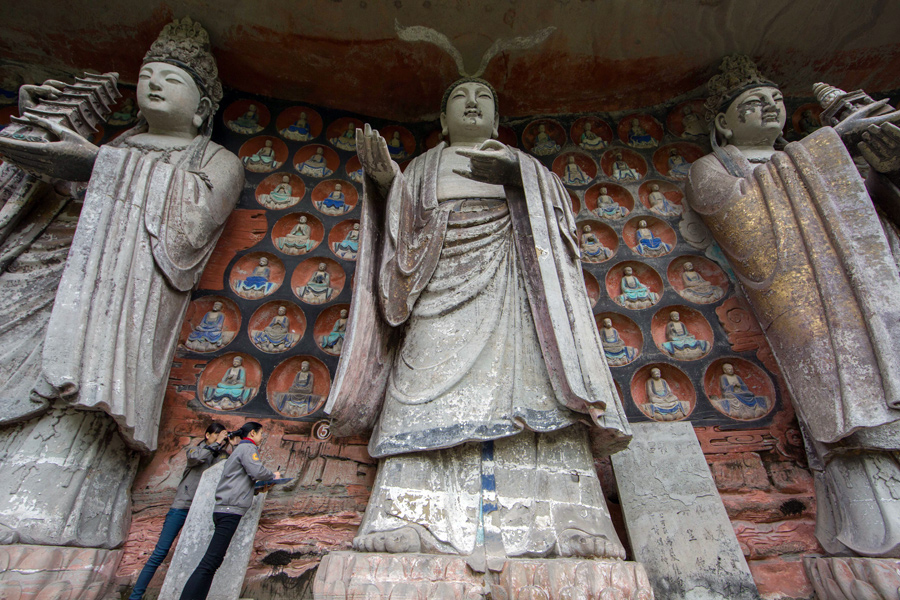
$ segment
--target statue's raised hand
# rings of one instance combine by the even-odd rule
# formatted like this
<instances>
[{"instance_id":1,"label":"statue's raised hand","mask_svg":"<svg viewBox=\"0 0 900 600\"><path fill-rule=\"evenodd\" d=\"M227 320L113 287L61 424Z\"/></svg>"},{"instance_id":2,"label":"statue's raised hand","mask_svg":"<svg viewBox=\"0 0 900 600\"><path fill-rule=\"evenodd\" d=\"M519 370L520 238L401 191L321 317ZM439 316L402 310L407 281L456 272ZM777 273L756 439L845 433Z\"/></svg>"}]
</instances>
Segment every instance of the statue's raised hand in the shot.
<instances>
[{"instance_id":1,"label":"statue's raised hand","mask_svg":"<svg viewBox=\"0 0 900 600\"><path fill-rule=\"evenodd\" d=\"M466 171L454 169L455 174L480 182L498 185L513 185L521 182L521 172L518 157L506 146L497 140L487 140L474 150L467 150L459 149L455 152L470 159L470 170Z\"/></svg>"},{"instance_id":2,"label":"statue's raised hand","mask_svg":"<svg viewBox=\"0 0 900 600\"><path fill-rule=\"evenodd\" d=\"M861 141L863 132L872 125L877 126L887 122L900 122L900 111L895 110L884 114L872 115L887 105L889 100L885 99L862 107L854 111L835 126L834 128L848 146L852 147Z\"/></svg>"},{"instance_id":3,"label":"statue's raised hand","mask_svg":"<svg viewBox=\"0 0 900 600\"><path fill-rule=\"evenodd\" d=\"M77 133L47 119L29 114L25 114L20 121L30 125L44 129L54 136L56 140L43 142L22 141L0 136L0 155L28 171L58 179L72 181L86 181L90 178L99 148Z\"/></svg>"},{"instance_id":4,"label":"statue's raised hand","mask_svg":"<svg viewBox=\"0 0 900 600\"><path fill-rule=\"evenodd\" d=\"M19 90L19 114L25 114L25 110L32 108L37 105L40 101L45 99L54 100L58 98L58 92L62 91L67 84L57 80L47 80L41 85L22 85Z\"/></svg>"},{"instance_id":5,"label":"statue's raised hand","mask_svg":"<svg viewBox=\"0 0 900 600\"><path fill-rule=\"evenodd\" d=\"M383 192L390 188L396 172L386 142L382 136L366 122L363 129L356 128L356 145L358 157L366 175L372 178Z\"/></svg>"},{"instance_id":6,"label":"statue's raised hand","mask_svg":"<svg viewBox=\"0 0 900 600\"><path fill-rule=\"evenodd\" d=\"M870 125L861 135L862 141L857 146L865 159L876 171L893 177L900 176L900 127L891 123L885 123L881 125Z\"/></svg>"}]
</instances>

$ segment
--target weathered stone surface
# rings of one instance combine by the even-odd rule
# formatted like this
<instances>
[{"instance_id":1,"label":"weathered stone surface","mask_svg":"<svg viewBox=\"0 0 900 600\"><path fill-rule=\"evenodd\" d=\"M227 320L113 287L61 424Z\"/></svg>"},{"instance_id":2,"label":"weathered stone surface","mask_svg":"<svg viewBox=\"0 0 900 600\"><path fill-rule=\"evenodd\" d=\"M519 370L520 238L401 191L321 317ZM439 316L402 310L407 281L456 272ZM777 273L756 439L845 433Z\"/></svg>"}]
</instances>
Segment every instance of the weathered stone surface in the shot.
<instances>
[{"instance_id":1,"label":"weathered stone surface","mask_svg":"<svg viewBox=\"0 0 900 600\"><path fill-rule=\"evenodd\" d=\"M775 557L783 555L794 555L816 553L821 553L822 549L815 536L815 522L810 519L796 519L777 523L753 523L738 521L733 522L734 529L744 555L750 560Z\"/></svg>"},{"instance_id":2,"label":"weathered stone surface","mask_svg":"<svg viewBox=\"0 0 900 600\"><path fill-rule=\"evenodd\" d=\"M819 600L900 600L900 561L892 559L848 558L805 558L804 563L807 573Z\"/></svg>"},{"instance_id":3,"label":"weathered stone surface","mask_svg":"<svg viewBox=\"0 0 900 600\"><path fill-rule=\"evenodd\" d=\"M721 491L741 491L749 489L766 489L771 487L765 468L758 454L747 452L738 454L710 456L706 459L717 487Z\"/></svg>"},{"instance_id":4,"label":"weathered stone surface","mask_svg":"<svg viewBox=\"0 0 900 600\"><path fill-rule=\"evenodd\" d=\"M89 548L19 545L0 547L0 597L4 600L101 600L105 597L122 554L122 550L108 550Z\"/></svg>"},{"instance_id":5,"label":"weathered stone surface","mask_svg":"<svg viewBox=\"0 0 900 600\"><path fill-rule=\"evenodd\" d=\"M177 598L205 552L213 535L214 527L212 516L215 503L215 492L225 464L221 462L205 471L202 476L160 593L160 598ZM213 580L208 597L209 600L238 600L251 554L260 516L266 496L265 492L255 496L251 507L241 520L224 559Z\"/></svg>"},{"instance_id":6,"label":"weathered stone surface","mask_svg":"<svg viewBox=\"0 0 900 600\"><path fill-rule=\"evenodd\" d=\"M642 423L633 425L634 437L629 448L612 457L621 502L635 559L645 565L656 595L667 600L751 600L760 598L690 423L672 423Z\"/></svg>"},{"instance_id":7,"label":"weathered stone surface","mask_svg":"<svg viewBox=\"0 0 900 600\"><path fill-rule=\"evenodd\" d=\"M748 563L761 596L766 600L805 600L814 598L814 590L808 579L802 562L799 558L789 559L779 559L753 560Z\"/></svg>"}]
</instances>

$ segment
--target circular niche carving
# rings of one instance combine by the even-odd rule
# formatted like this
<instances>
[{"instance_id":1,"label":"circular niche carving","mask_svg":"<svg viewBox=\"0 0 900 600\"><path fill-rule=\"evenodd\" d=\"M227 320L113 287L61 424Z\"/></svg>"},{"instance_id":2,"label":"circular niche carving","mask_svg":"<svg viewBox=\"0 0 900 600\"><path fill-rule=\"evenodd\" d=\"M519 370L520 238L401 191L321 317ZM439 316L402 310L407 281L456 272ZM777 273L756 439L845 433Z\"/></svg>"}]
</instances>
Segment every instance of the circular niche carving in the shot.
<instances>
[{"instance_id":1,"label":"circular niche carving","mask_svg":"<svg viewBox=\"0 0 900 600\"><path fill-rule=\"evenodd\" d=\"M305 142L313 140L321 134L323 127L323 121L321 115L313 109L305 106L294 106L282 111L276 119L276 128L281 136L292 141Z\"/></svg>"},{"instance_id":2,"label":"circular niche carving","mask_svg":"<svg viewBox=\"0 0 900 600\"><path fill-rule=\"evenodd\" d=\"M794 112L791 118L791 123L793 131L802 137L807 135L822 127L820 116L824 109L819 104L814 102L801 105Z\"/></svg>"},{"instance_id":3,"label":"circular niche carving","mask_svg":"<svg viewBox=\"0 0 900 600\"><path fill-rule=\"evenodd\" d=\"M677 239L674 231L670 226L660 219L652 216L642 216L632 218L623 226L622 236L625 243L633 252L645 258L654 258L667 255L674 249Z\"/></svg>"},{"instance_id":4,"label":"circular niche carving","mask_svg":"<svg viewBox=\"0 0 900 600\"><path fill-rule=\"evenodd\" d=\"M332 252L342 260L356 261L359 249L360 221L353 219L348 219L341 222L334 226L329 233L328 240L328 245Z\"/></svg>"},{"instance_id":5,"label":"circular niche carving","mask_svg":"<svg viewBox=\"0 0 900 600\"><path fill-rule=\"evenodd\" d=\"M684 299L699 304L711 304L719 301L726 294L729 284L728 277L720 267L712 261L703 257L691 255L684 255L672 260L669 264L667 270L667 279L675 291Z\"/></svg>"},{"instance_id":6,"label":"circular niche carving","mask_svg":"<svg viewBox=\"0 0 900 600\"><path fill-rule=\"evenodd\" d=\"M566 133L562 126L556 121L548 119L540 119L531 122L527 125L522 134L522 142L525 149L533 154L537 156L548 156L558 153L566 141Z\"/></svg>"},{"instance_id":7,"label":"circular niche carving","mask_svg":"<svg viewBox=\"0 0 900 600\"><path fill-rule=\"evenodd\" d=\"M323 214L330 216L341 216L348 213L354 209L358 201L358 193L354 185L346 180L333 179L321 182L313 189L311 196L314 207Z\"/></svg>"},{"instance_id":8,"label":"circular niche carving","mask_svg":"<svg viewBox=\"0 0 900 600\"><path fill-rule=\"evenodd\" d=\"M431 131L426 137L424 143L425 149L429 150L435 147L442 142L445 141L445 137L443 136L441 128L438 128Z\"/></svg>"},{"instance_id":9,"label":"circular niche carving","mask_svg":"<svg viewBox=\"0 0 900 600\"><path fill-rule=\"evenodd\" d=\"M336 172L340 164L340 159L336 151L322 144L310 144L299 149L295 154L293 160L294 168L302 175L319 179L329 177Z\"/></svg>"},{"instance_id":10,"label":"circular niche carving","mask_svg":"<svg viewBox=\"0 0 900 600\"><path fill-rule=\"evenodd\" d=\"M705 154L702 148L694 144L683 142L676 142L659 148L653 155L653 162L657 171L664 176L677 180L685 180L688 175L690 165Z\"/></svg>"},{"instance_id":11,"label":"circular niche carving","mask_svg":"<svg viewBox=\"0 0 900 600\"><path fill-rule=\"evenodd\" d=\"M599 300L601 292L599 283L595 277L589 272L585 270L582 270L587 296L592 307L596 305Z\"/></svg>"},{"instance_id":12,"label":"circular niche carving","mask_svg":"<svg viewBox=\"0 0 900 600\"><path fill-rule=\"evenodd\" d=\"M223 355L209 362L199 377L197 389L197 397L203 405L210 409L224 411L236 410L244 406L254 398L258 392L262 381L262 372L259 362L249 354L232 352Z\"/></svg>"},{"instance_id":13,"label":"circular niche carving","mask_svg":"<svg viewBox=\"0 0 900 600\"><path fill-rule=\"evenodd\" d=\"M257 136L245 142L239 150L238 155L246 170L257 173L268 173L274 171L283 165L289 156L288 148L282 140L273 136Z\"/></svg>"},{"instance_id":14,"label":"circular niche carving","mask_svg":"<svg viewBox=\"0 0 900 600\"><path fill-rule=\"evenodd\" d=\"M622 143L634 148L644 149L657 147L664 136L663 126L649 114L633 113L622 118L617 125L618 138Z\"/></svg>"},{"instance_id":15,"label":"circular niche carving","mask_svg":"<svg viewBox=\"0 0 900 600\"><path fill-rule=\"evenodd\" d=\"M355 132L357 128L364 129L364 124L361 120L350 117L345 117L336 120L329 125L326 131L326 137L331 145L341 150L352 152L356 152L356 141Z\"/></svg>"},{"instance_id":16,"label":"circular niche carving","mask_svg":"<svg viewBox=\"0 0 900 600\"><path fill-rule=\"evenodd\" d=\"M634 362L641 355L643 343L643 335L638 325L632 320L626 316L615 312L604 312L594 315L597 325L607 362L610 367L620 367ZM607 319L612 330L607 331Z\"/></svg>"},{"instance_id":17,"label":"circular niche carving","mask_svg":"<svg viewBox=\"0 0 900 600\"><path fill-rule=\"evenodd\" d=\"M345 171L350 180L361 185L363 184L363 172L360 160L355 154L354 156L350 157L345 165Z\"/></svg>"},{"instance_id":18,"label":"circular niche carving","mask_svg":"<svg viewBox=\"0 0 900 600\"><path fill-rule=\"evenodd\" d=\"M250 300L256 300L272 294L279 288L284 280L285 269L281 260L273 254L265 252L252 252L239 259L232 268L229 277L229 282L233 291L241 297Z\"/></svg>"},{"instance_id":19,"label":"circular niche carving","mask_svg":"<svg viewBox=\"0 0 900 600\"><path fill-rule=\"evenodd\" d=\"M634 198L628 190L620 185L609 183L599 183L587 189L584 196L585 208L595 216L608 220L618 220L626 217L634 208Z\"/></svg>"},{"instance_id":20,"label":"circular niche carving","mask_svg":"<svg viewBox=\"0 0 900 600\"><path fill-rule=\"evenodd\" d=\"M618 248L618 237L613 229L604 223L594 220L577 221L578 236L581 253L581 259L583 263L601 263L611 259L615 256Z\"/></svg>"},{"instance_id":21,"label":"circular niche carving","mask_svg":"<svg viewBox=\"0 0 900 600\"><path fill-rule=\"evenodd\" d=\"M325 304L334 300L339 296L345 284L346 274L339 264L331 258L313 257L305 260L298 265L291 276L291 289L300 300L308 304L317 305Z\"/></svg>"},{"instance_id":22,"label":"circular niche carving","mask_svg":"<svg viewBox=\"0 0 900 600\"><path fill-rule=\"evenodd\" d=\"M687 419L696 405L696 394L692 383L685 373L673 365L662 363L645 365L635 373L630 384L632 399L639 410L647 417L657 421L675 421ZM659 378L653 378L653 370L659 370ZM653 384L647 384L652 380Z\"/></svg>"},{"instance_id":23,"label":"circular niche carving","mask_svg":"<svg viewBox=\"0 0 900 600\"><path fill-rule=\"evenodd\" d=\"M582 202L580 198L571 190L567 189L570 200L572 211L573 216L577 216L581 211Z\"/></svg>"},{"instance_id":24,"label":"circular niche carving","mask_svg":"<svg viewBox=\"0 0 900 600\"><path fill-rule=\"evenodd\" d=\"M243 99L231 103L223 112L223 120L227 128L236 133L246 135L254 135L264 130L272 118L266 106L258 101Z\"/></svg>"},{"instance_id":25,"label":"circular niche carving","mask_svg":"<svg viewBox=\"0 0 900 600\"><path fill-rule=\"evenodd\" d=\"M639 310L651 307L659 302L664 290L662 278L651 266L635 261L625 261L617 264L610 269L605 278L605 284L608 295L619 305L632 310ZM626 272L629 268L631 271L630 275Z\"/></svg>"},{"instance_id":26,"label":"circular niche carving","mask_svg":"<svg viewBox=\"0 0 900 600\"><path fill-rule=\"evenodd\" d=\"M643 178L647 174L648 168L646 161L636 151L626 148L613 148L604 153L601 158L601 168L606 176L616 182L623 183L631 181L635 182Z\"/></svg>"},{"instance_id":27,"label":"circular niche carving","mask_svg":"<svg viewBox=\"0 0 900 600\"><path fill-rule=\"evenodd\" d=\"M669 113L666 120L669 131L675 136L687 139L704 139L709 135L705 115L705 101L701 99L693 99L681 103L675 106Z\"/></svg>"},{"instance_id":28,"label":"circular niche carving","mask_svg":"<svg viewBox=\"0 0 900 600\"><path fill-rule=\"evenodd\" d=\"M659 349L670 358L681 361L688 361L697 360L708 355L712 348L714 340L714 335L710 325L703 315L694 309L681 305L674 305L664 307L657 311L651 320L651 333L654 342Z\"/></svg>"},{"instance_id":29,"label":"circular niche carving","mask_svg":"<svg viewBox=\"0 0 900 600\"><path fill-rule=\"evenodd\" d=\"M305 194L306 188L302 179L298 175L280 172L270 175L260 182L255 191L255 198L257 202L266 208L273 210L280 210L292 207L301 201Z\"/></svg>"},{"instance_id":30,"label":"circular niche carving","mask_svg":"<svg viewBox=\"0 0 900 600\"><path fill-rule=\"evenodd\" d=\"M136 94L132 89L119 89L122 96L118 102L113 107L110 116L107 120L107 124L114 127L123 127L131 125L136 122L138 109L136 99ZM0 125L9 124L0 118Z\"/></svg>"},{"instance_id":31,"label":"circular niche carving","mask_svg":"<svg viewBox=\"0 0 900 600\"><path fill-rule=\"evenodd\" d=\"M416 140L412 133L407 129L399 125L389 125L384 127L380 130L380 134L386 140L388 151L392 159L398 163L409 159L415 154L416 148Z\"/></svg>"},{"instance_id":32,"label":"circular niche carving","mask_svg":"<svg viewBox=\"0 0 900 600\"><path fill-rule=\"evenodd\" d=\"M346 332L346 324L349 313L350 304L340 304L329 307L322 311L316 320L313 331L317 347L327 354L337 356L341 354Z\"/></svg>"},{"instance_id":33,"label":"circular niche carving","mask_svg":"<svg viewBox=\"0 0 900 600\"><path fill-rule=\"evenodd\" d=\"M588 185L597 176L597 166L595 162L588 154L581 152L565 152L557 157L552 164L552 171L557 174L566 186L582 187Z\"/></svg>"},{"instance_id":34,"label":"circular niche carving","mask_svg":"<svg viewBox=\"0 0 900 600\"><path fill-rule=\"evenodd\" d=\"M515 130L507 126L500 125L498 129L498 141L513 148L518 148L518 139Z\"/></svg>"},{"instance_id":35,"label":"circular niche carving","mask_svg":"<svg viewBox=\"0 0 900 600\"><path fill-rule=\"evenodd\" d=\"M728 417L741 421L753 421L764 417L770 413L774 407L776 397L774 384L765 371L753 363L738 357L724 357L713 361L707 368L703 377L704 391L715 409ZM730 364L730 373L725 372Z\"/></svg>"},{"instance_id":36,"label":"circular niche carving","mask_svg":"<svg viewBox=\"0 0 900 600\"><path fill-rule=\"evenodd\" d=\"M306 417L316 412L324 405L330 390L331 381L328 369L320 360L311 356L301 355L288 358L275 367L267 383L266 395L271 408L282 416L296 418Z\"/></svg>"},{"instance_id":37,"label":"circular niche carving","mask_svg":"<svg viewBox=\"0 0 900 600\"><path fill-rule=\"evenodd\" d=\"M220 350L232 342L240 328L242 319L239 307L233 300L219 296L205 296L193 300L190 304L180 332L179 338L186 349L195 352L205 353Z\"/></svg>"},{"instance_id":38,"label":"circular niche carving","mask_svg":"<svg viewBox=\"0 0 900 600\"><path fill-rule=\"evenodd\" d=\"M252 344L261 351L268 353L280 353L295 347L303 336L307 325L305 314L297 305L291 302L278 300L266 303L254 312L249 321L248 332Z\"/></svg>"},{"instance_id":39,"label":"circular niche carving","mask_svg":"<svg viewBox=\"0 0 900 600\"><path fill-rule=\"evenodd\" d=\"M613 135L613 131L609 124L597 117L587 116L578 119L574 122L570 130L571 141L585 151L594 152L602 152L612 143Z\"/></svg>"},{"instance_id":40,"label":"circular niche carving","mask_svg":"<svg viewBox=\"0 0 900 600\"><path fill-rule=\"evenodd\" d=\"M313 251L324 239L324 227L319 219L310 213L296 212L284 216L273 225L271 234L272 242L279 251L288 255L302 255Z\"/></svg>"},{"instance_id":41,"label":"circular niche carving","mask_svg":"<svg viewBox=\"0 0 900 600\"><path fill-rule=\"evenodd\" d=\"M668 218L680 216L683 211L683 201L684 195L680 188L671 182L660 180L650 180L640 185L638 192L640 201L645 208L656 215Z\"/></svg>"}]
</instances>

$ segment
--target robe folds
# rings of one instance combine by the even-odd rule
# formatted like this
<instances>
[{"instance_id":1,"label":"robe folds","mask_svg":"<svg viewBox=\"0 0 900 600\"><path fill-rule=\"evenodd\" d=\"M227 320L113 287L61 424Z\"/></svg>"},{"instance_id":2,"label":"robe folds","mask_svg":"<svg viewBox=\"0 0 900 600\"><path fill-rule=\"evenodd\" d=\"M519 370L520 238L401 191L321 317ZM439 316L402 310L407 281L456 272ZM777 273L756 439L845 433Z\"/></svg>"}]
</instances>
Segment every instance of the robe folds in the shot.
<instances>
[{"instance_id":1,"label":"robe folds","mask_svg":"<svg viewBox=\"0 0 900 600\"><path fill-rule=\"evenodd\" d=\"M534 158L517 151L522 173L521 186L506 186L506 200L460 199L439 202L436 190L443 143L412 162L404 175L398 172L386 199L367 178L361 206L361 235L353 295L341 362L326 406L338 435L362 434L374 428L369 453L376 457L451 447L470 441L484 441L513 435L523 430L553 431L580 421L595 422L610 454L625 446L631 434L609 371L583 282L575 226L567 193L560 180ZM480 386L489 370L502 374L507 366L517 374L504 384ZM485 407L495 401L494 393L502 394L501 406ZM511 348L523 348L510 364Z\"/></svg>"},{"instance_id":2,"label":"robe folds","mask_svg":"<svg viewBox=\"0 0 900 600\"><path fill-rule=\"evenodd\" d=\"M190 299L190 292L199 279L243 186L243 170L235 156L211 142L196 172L169 164L159 153L106 145L99 151L48 326L43 352L43 380L35 391L44 397L60 397L79 408L103 410L116 420L128 445L143 451L155 450L163 397L180 327Z\"/></svg>"}]
</instances>

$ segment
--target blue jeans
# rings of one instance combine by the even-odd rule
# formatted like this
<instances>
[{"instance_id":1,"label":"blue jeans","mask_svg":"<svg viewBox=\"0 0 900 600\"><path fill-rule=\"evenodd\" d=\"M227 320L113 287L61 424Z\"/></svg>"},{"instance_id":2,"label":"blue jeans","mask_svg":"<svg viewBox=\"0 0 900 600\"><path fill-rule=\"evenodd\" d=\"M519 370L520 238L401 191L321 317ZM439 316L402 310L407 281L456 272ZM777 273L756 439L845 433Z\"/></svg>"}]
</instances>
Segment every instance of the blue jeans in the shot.
<instances>
[{"instance_id":1,"label":"blue jeans","mask_svg":"<svg viewBox=\"0 0 900 600\"><path fill-rule=\"evenodd\" d=\"M164 524L155 548L141 572L132 590L129 600L141 600L157 569L166 557L174 541L184 524L188 514L188 509L180 509L170 508L165 518Z\"/></svg>"}]
</instances>

